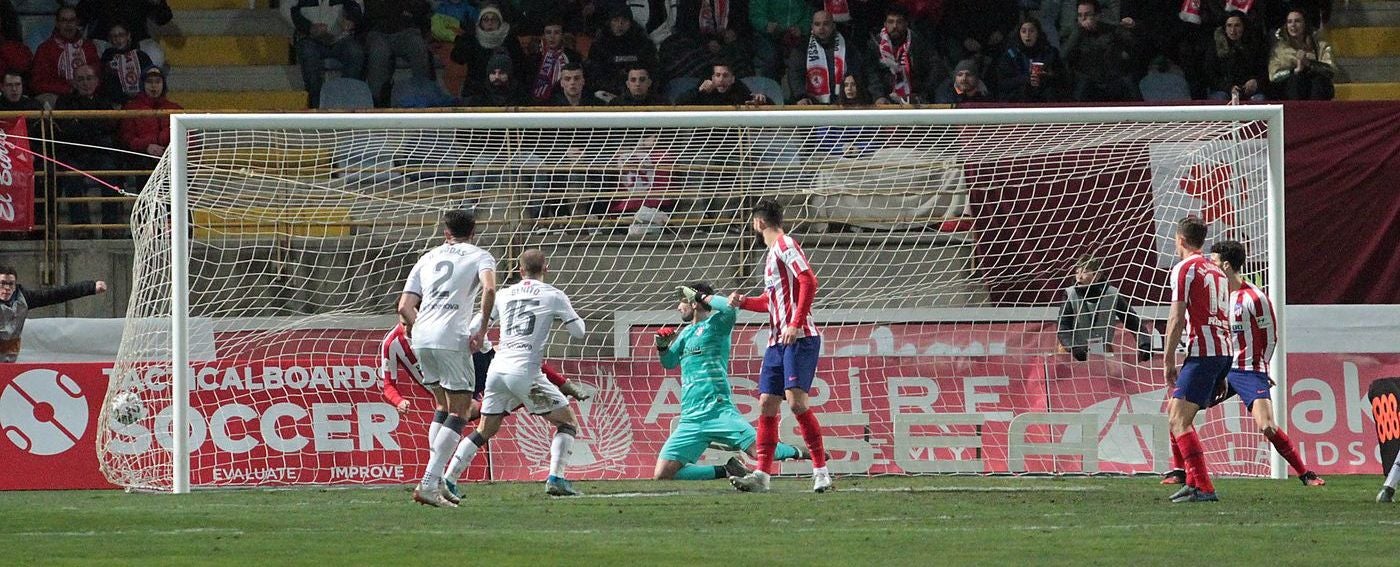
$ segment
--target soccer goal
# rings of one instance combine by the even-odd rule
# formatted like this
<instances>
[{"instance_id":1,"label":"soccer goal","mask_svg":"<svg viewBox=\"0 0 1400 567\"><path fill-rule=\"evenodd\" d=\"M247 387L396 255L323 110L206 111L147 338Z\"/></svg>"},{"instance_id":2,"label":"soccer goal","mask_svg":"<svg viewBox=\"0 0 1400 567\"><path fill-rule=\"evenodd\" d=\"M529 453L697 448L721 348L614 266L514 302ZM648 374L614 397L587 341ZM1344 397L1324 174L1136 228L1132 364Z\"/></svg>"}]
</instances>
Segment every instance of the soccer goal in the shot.
<instances>
[{"instance_id":1,"label":"soccer goal","mask_svg":"<svg viewBox=\"0 0 1400 567\"><path fill-rule=\"evenodd\" d=\"M396 384L412 404L402 413L381 396L378 345L395 321L394 304L413 260L442 240L437 221L444 209L471 208L480 220L477 243L498 258L502 280L511 277L521 251L538 247L548 255L550 281L568 293L590 329L582 342L557 332L546 355L571 379L597 387L596 396L576 406L582 424L569 469L583 479L647 478L679 408L680 381L657 363L650 335L662 325L676 325L674 286L704 279L721 291L759 291L764 247L749 231L749 209L761 197L780 201L820 280L814 315L825 340L812 403L820 414L836 474L1144 474L1170 468L1162 359L1174 226L1182 215L1200 215L1210 226L1210 237L1243 240L1249 249L1248 277L1271 293L1284 320L1282 107L1278 106L944 110L605 113L172 115L172 146L136 203L132 298L96 451L108 479L126 487L181 492L198 487L411 482L422 473L431 403L415 385ZM1213 473L1281 477L1285 471L1238 401L1204 412L1200 424ZM1105 314L1095 324L1112 328L1082 349L1061 348L1059 307L1084 260L1132 307L1129 324ZM474 479L542 479L551 433L534 419L517 418L491 441L485 465L467 473ZM764 316L745 314L735 335L731 378L739 411L757 417L755 377L767 337ZM1272 366L1279 420L1286 420L1283 334ZM701 462L721 463L733 448L714 447ZM800 444L792 416L783 419L783 438ZM786 475L810 470L799 460L782 464Z\"/></svg>"}]
</instances>

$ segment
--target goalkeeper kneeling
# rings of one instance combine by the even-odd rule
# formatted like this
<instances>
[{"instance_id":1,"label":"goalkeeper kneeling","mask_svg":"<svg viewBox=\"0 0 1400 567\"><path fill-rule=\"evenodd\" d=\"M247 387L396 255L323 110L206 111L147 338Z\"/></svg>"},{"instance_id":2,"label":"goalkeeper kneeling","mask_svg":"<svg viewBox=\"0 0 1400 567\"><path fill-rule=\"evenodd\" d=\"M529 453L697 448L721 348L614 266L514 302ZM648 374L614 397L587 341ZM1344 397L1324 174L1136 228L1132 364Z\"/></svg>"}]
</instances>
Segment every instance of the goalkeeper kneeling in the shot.
<instances>
[{"instance_id":1,"label":"goalkeeper kneeling","mask_svg":"<svg viewBox=\"0 0 1400 567\"><path fill-rule=\"evenodd\" d=\"M655 342L663 367L668 369L681 368L681 413L673 431L660 452L654 474L654 479L707 480L746 476L751 471L737 458L731 458L722 466L703 466L695 464L706 449L712 447L742 451L753 457L756 434L754 427L744 419L732 402L728 371L732 346L731 334L736 322L737 310L723 297L715 295L713 288L706 282L677 287L679 302L676 308L684 324L679 330L664 328L656 333ZM775 459L808 458L805 453L790 445L779 443L775 452Z\"/></svg>"}]
</instances>

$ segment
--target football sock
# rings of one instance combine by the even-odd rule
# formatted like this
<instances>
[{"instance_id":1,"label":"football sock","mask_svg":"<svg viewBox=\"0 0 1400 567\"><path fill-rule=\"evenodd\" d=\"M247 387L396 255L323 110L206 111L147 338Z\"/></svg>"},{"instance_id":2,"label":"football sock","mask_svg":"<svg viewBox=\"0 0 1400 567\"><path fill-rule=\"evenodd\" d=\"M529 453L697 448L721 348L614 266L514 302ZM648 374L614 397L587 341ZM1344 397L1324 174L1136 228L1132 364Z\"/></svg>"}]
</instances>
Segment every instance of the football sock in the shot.
<instances>
[{"instance_id":1,"label":"football sock","mask_svg":"<svg viewBox=\"0 0 1400 567\"><path fill-rule=\"evenodd\" d=\"M438 482L442 476L448 457L461 440L461 432L466 423L462 417L452 414L446 419L433 442L434 451L427 467L422 483L422 489L435 489Z\"/></svg>"},{"instance_id":2,"label":"football sock","mask_svg":"<svg viewBox=\"0 0 1400 567\"><path fill-rule=\"evenodd\" d=\"M1400 485L1400 459L1396 459L1387 476L1384 482L1384 485L1393 489Z\"/></svg>"},{"instance_id":3,"label":"football sock","mask_svg":"<svg viewBox=\"0 0 1400 567\"><path fill-rule=\"evenodd\" d=\"M1177 435L1169 433L1171 440L1171 470L1185 470L1185 466L1182 457L1181 450L1177 442Z\"/></svg>"},{"instance_id":4,"label":"football sock","mask_svg":"<svg viewBox=\"0 0 1400 567\"><path fill-rule=\"evenodd\" d=\"M1293 444L1290 439L1282 430L1274 429L1272 435L1265 435L1280 454L1300 476L1306 472L1306 466L1301 457L1297 453Z\"/></svg>"},{"instance_id":5,"label":"football sock","mask_svg":"<svg viewBox=\"0 0 1400 567\"><path fill-rule=\"evenodd\" d=\"M1178 440L1188 472L1188 479L1193 480L1193 486L1202 491L1208 493L1215 492L1207 467L1202 444L1196 431L1192 429L1178 436Z\"/></svg>"},{"instance_id":6,"label":"football sock","mask_svg":"<svg viewBox=\"0 0 1400 567\"><path fill-rule=\"evenodd\" d=\"M795 416L802 436L811 454L812 463L814 468L824 468L826 464L826 457L821 427L814 412L809 410Z\"/></svg>"},{"instance_id":7,"label":"football sock","mask_svg":"<svg viewBox=\"0 0 1400 567\"><path fill-rule=\"evenodd\" d=\"M773 454L773 460L778 461L790 460L796 458L800 453L796 447L781 442L777 442Z\"/></svg>"},{"instance_id":8,"label":"football sock","mask_svg":"<svg viewBox=\"0 0 1400 567\"><path fill-rule=\"evenodd\" d=\"M551 446L550 464L549 475L560 479L565 478L564 470L567 457L569 455L571 446L575 438L573 434L574 429L561 427L556 433L553 438Z\"/></svg>"},{"instance_id":9,"label":"football sock","mask_svg":"<svg viewBox=\"0 0 1400 567\"><path fill-rule=\"evenodd\" d=\"M434 418L428 429L428 449L430 453L430 460L434 451L434 440L443 423L448 417L449 413L438 409L434 414Z\"/></svg>"},{"instance_id":10,"label":"football sock","mask_svg":"<svg viewBox=\"0 0 1400 567\"><path fill-rule=\"evenodd\" d=\"M773 470L773 462L778 436L779 416L761 416L758 421L757 434L757 446L756 450L757 462L757 470L771 474Z\"/></svg>"},{"instance_id":11,"label":"football sock","mask_svg":"<svg viewBox=\"0 0 1400 567\"><path fill-rule=\"evenodd\" d=\"M477 431L473 430L466 437L465 441L458 444L456 452L452 459L447 471L446 478L454 482L459 480L464 470L469 467L480 447L484 446L486 441Z\"/></svg>"},{"instance_id":12,"label":"football sock","mask_svg":"<svg viewBox=\"0 0 1400 567\"><path fill-rule=\"evenodd\" d=\"M675 474L674 479L679 480L711 480L727 478L727 474L722 466L705 466L693 464L686 464Z\"/></svg>"}]
</instances>

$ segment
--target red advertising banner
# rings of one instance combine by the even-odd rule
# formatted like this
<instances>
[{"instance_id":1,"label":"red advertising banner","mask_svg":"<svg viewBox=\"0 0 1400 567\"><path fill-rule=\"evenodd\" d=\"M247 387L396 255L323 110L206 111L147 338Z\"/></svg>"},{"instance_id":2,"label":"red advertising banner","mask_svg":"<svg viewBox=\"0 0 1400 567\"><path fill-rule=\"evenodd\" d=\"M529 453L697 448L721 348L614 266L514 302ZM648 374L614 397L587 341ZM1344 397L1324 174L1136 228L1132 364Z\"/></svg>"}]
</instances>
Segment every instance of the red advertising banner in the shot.
<instances>
[{"instance_id":1,"label":"red advertising banner","mask_svg":"<svg viewBox=\"0 0 1400 567\"><path fill-rule=\"evenodd\" d=\"M1112 354L1077 363L1063 355L1010 354L989 356L830 356L823 360L812 400L826 428L833 473L878 474L957 472L1138 472L1163 470L1169 456L1163 412L1166 392L1158 369L1138 367ZM372 366L331 361L227 362L195 368L191 419L193 483L203 486L306 484L400 484L415 481L423 471L431 403L422 389L406 388L413 410L401 416L383 399ZM95 445L101 401L111 372L109 364L0 364L0 461L7 465L0 489L110 488L98 467ZM583 479L648 478L679 409L679 377L644 357L631 361L557 362L568 376L600 387L595 398L576 404L582 429L569 460L570 476ZM1366 387L1374 379L1400 375L1400 355L1296 354L1289 357L1288 428L1307 464L1322 474L1381 473ZM508 420L486 458L467 473L470 480L492 480L542 480L554 429L539 418L522 414ZM1203 428L1212 469L1226 474L1267 473L1268 447L1239 403L1233 400L1209 412ZM151 403L155 416L130 426L109 424L117 434L113 458L168 463L169 433L169 408ZM756 359L735 361L733 384L737 409L751 420L757 417ZM790 415L781 433L786 441L801 443ZM716 465L731 454L711 449L701 462ZM783 463L782 473L806 473L806 462ZM136 377L148 385L160 384L160 374ZM165 392L151 389L142 398L161 399Z\"/></svg>"},{"instance_id":2,"label":"red advertising banner","mask_svg":"<svg viewBox=\"0 0 1400 567\"><path fill-rule=\"evenodd\" d=\"M26 119L16 118L11 121L0 121L0 231L29 231L33 229L35 217L34 210L34 165L32 156L28 151L30 147Z\"/></svg>"},{"instance_id":3,"label":"red advertising banner","mask_svg":"<svg viewBox=\"0 0 1400 567\"><path fill-rule=\"evenodd\" d=\"M430 396L420 387L399 388L412 407L402 416L383 398L376 367L329 361L226 361L195 368L190 420L191 484L205 486L408 483L420 477L427 458L427 431L434 410ZM125 426L117 423L99 424L99 415L112 370L110 363L0 364L0 429L7 441L0 443L0 462L6 463L7 473L0 476L0 489L73 488L112 488L100 472L95 446L99 426L109 427L115 433L108 462L169 463L170 435L169 381L163 369L150 369L150 374L131 377L143 385L141 395L153 417ZM484 458L464 476L472 481L485 478Z\"/></svg>"}]
</instances>

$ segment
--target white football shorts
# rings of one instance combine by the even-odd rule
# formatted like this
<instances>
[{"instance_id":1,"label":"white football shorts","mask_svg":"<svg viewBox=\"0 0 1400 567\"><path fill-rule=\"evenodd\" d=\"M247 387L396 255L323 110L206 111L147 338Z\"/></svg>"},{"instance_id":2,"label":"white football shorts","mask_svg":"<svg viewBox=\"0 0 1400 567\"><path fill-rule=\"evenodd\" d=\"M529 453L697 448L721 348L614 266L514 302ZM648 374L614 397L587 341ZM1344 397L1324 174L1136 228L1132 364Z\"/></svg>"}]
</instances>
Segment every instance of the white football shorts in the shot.
<instances>
[{"instance_id":1,"label":"white football shorts","mask_svg":"<svg viewBox=\"0 0 1400 567\"><path fill-rule=\"evenodd\" d=\"M472 357L468 352L445 349L427 348L420 348L415 350L425 385L437 384L447 390L460 392L464 391L468 392L474 390L475 378Z\"/></svg>"},{"instance_id":2,"label":"white football shorts","mask_svg":"<svg viewBox=\"0 0 1400 567\"><path fill-rule=\"evenodd\" d=\"M481 414L486 415L504 415L522 404L529 413L541 415L566 407L570 404L567 399L556 386L549 382L541 372L531 377L496 372L494 369L488 372L481 403Z\"/></svg>"}]
</instances>

